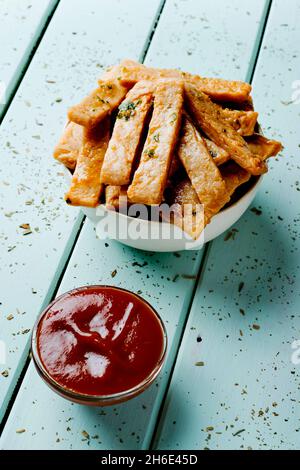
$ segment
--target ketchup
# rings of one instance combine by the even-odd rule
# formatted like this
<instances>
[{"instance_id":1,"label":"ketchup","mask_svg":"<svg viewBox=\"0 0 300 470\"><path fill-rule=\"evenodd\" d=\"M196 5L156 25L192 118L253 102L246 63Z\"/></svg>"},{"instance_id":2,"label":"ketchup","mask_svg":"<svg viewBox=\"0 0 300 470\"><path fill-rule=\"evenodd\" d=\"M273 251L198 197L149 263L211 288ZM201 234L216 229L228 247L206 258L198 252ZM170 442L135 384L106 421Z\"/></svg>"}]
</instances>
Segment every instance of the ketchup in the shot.
<instances>
[{"instance_id":1,"label":"ketchup","mask_svg":"<svg viewBox=\"0 0 300 470\"><path fill-rule=\"evenodd\" d=\"M137 386L147 379L162 358L164 346L164 333L160 320L150 305L134 294L118 288L106 286L93 286L76 289L63 295L52 303L41 318L37 331L37 347L39 356L44 367L50 376L61 386L77 393L88 395L110 395L129 390Z\"/></svg>"}]
</instances>

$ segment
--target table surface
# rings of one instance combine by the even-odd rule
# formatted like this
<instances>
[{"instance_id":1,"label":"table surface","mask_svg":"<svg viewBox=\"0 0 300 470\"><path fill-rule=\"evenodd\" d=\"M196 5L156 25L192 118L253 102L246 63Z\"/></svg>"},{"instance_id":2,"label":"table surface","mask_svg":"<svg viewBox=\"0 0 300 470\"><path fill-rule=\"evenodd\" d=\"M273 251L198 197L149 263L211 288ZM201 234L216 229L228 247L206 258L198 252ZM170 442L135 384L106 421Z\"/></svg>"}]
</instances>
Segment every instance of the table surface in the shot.
<instances>
[{"instance_id":1,"label":"table surface","mask_svg":"<svg viewBox=\"0 0 300 470\"><path fill-rule=\"evenodd\" d=\"M295 341L300 340L299 294L300 268L300 192L299 136L300 2L296 0L260 0L147 0L141 5L140 0L10 0L0 0L0 83L7 89L0 108L0 247L1 259L0 282L0 389L1 449L300 449L299 355ZM270 163L270 169L252 206L231 231L205 246L202 251L159 254L141 252L111 241L96 239L95 228L78 210L63 203L64 184L60 167L52 160L51 153L60 133L68 106L80 99L84 90L92 89L103 69L125 57L129 57L157 67L177 67L204 75L246 80L252 82L255 104L266 133L284 141L284 153ZM169 344L166 364L158 381L142 395L122 405L100 409L71 404L49 391L37 375L29 357L30 332L38 314L56 295L77 286L98 283L114 284L139 292L159 311L167 326ZM25 235L20 225L29 223L32 233Z\"/></svg>"}]
</instances>

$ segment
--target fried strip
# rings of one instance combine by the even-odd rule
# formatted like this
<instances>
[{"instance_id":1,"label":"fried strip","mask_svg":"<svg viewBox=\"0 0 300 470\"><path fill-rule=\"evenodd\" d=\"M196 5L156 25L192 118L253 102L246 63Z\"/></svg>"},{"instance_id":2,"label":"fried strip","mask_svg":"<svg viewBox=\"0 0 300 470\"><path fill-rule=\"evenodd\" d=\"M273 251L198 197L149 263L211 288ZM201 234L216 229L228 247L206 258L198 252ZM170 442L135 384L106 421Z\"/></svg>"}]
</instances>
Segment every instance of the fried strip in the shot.
<instances>
[{"instance_id":1,"label":"fried strip","mask_svg":"<svg viewBox=\"0 0 300 470\"><path fill-rule=\"evenodd\" d=\"M78 156L82 146L83 140L83 132L84 128L74 123L68 123L68 124L59 142L55 148L53 154L54 158L61 162L68 168L72 170L75 168Z\"/></svg>"},{"instance_id":2,"label":"fried strip","mask_svg":"<svg viewBox=\"0 0 300 470\"><path fill-rule=\"evenodd\" d=\"M141 94L136 98L138 92L136 88L141 88L141 81L128 93L125 100L120 106L113 132L104 160L101 172L101 182L105 184L114 185L129 185L132 168L140 143L145 123L152 104L152 94L148 91L145 95ZM144 91L146 92L147 88Z\"/></svg>"},{"instance_id":3,"label":"fried strip","mask_svg":"<svg viewBox=\"0 0 300 470\"><path fill-rule=\"evenodd\" d=\"M91 130L86 129L84 132L84 141L82 149L79 154L75 171L73 175L71 185L69 190L65 197L68 204L85 206L90 207L94 207L98 205L103 186L100 182L100 175L101 167L108 144L109 140L109 128L110 126L109 117L99 125Z\"/></svg>"},{"instance_id":4,"label":"fried strip","mask_svg":"<svg viewBox=\"0 0 300 470\"><path fill-rule=\"evenodd\" d=\"M209 97L203 93L196 90L196 88L190 85L186 85L185 88L188 106L196 122L199 126L211 140L228 152L233 160L246 170L255 175L261 174L267 171L267 167L260 157L253 154L245 141L227 121L223 117L219 106L211 101Z\"/></svg>"},{"instance_id":5,"label":"fried strip","mask_svg":"<svg viewBox=\"0 0 300 470\"><path fill-rule=\"evenodd\" d=\"M179 81L169 80L161 80L157 87L155 93L153 114L149 125L149 129L139 165L134 175L132 183L129 187L128 192L128 196L132 202L153 205L160 204L162 200L172 156L180 127L183 102L183 83Z\"/></svg>"},{"instance_id":6,"label":"fried strip","mask_svg":"<svg viewBox=\"0 0 300 470\"><path fill-rule=\"evenodd\" d=\"M106 207L109 209L119 209L120 205L121 203L122 205L122 199L126 200L126 204L127 202L127 186L120 186L108 185L105 189L105 199Z\"/></svg>"},{"instance_id":7,"label":"fried strip","mask_svg":"<svg viewBox=\"0 0 300 470\"><path fill-rule=\"evenodd\" d=\"M204 228L204 213L203 206L200 202L196 192L193 187L189 179L184 179L178 183L175 187L173 187L166 202L174 210L171 213L171 223L179 227L194 239L197 239L200 235ZM169 219L165 219L162 212L162 219L169 223Z\"/></svg>"},{"instance_id":8,"label":"fried strip","mask_svg":"<svg viewBox=\"0 0 300 470\"><path fill-rule=\"evenodd\" d=\"M95 126L100 122L118 106L124 98L127 92L127 88L121 85L119 80L112 79L107 81L99 81L99 87L95 90L80 103L70 108L68 112L68 116L69 120L86 127L91 128Z\"/></svg>"},{"instance_id":9,"label":"fried strip","mask_svg":"<svg viewBox=\"0 0 300 470\"><path fill-rule=\"evenodd\" d=\"M251 85L240 81L231 81L215 78L206 78L184 72L174 69L161 69L149 68L137 62L130 60L123 60L120 65L121 83L127 86L132 86L137 82L141 80L150 80L164 78L176 78L184 80L184 82L194 85L198 90L207 94L213 99L219 101L224 101L243 102L247 100L251 91Z\"/></svg>"},{"instance_id":10,"label":"fried strip","mask_svg":"<svg viewBox=\"0 0 300 470\"><path fill-rule=\"evenodd\" d=\"M263 136L259 134L255 134L252 136L247 138L246 140L251 151L256 154L260 156L263 161L270 157L275 156L284 148L280 142L274 140L270 140Z\"/></svg>"},{"instance_id":11,"label":"fried strip","mask_svg":"<svg viewBox=\"0 0 300 470\"><path fill-rule=\"evenodd\" d=\"M180 159L190 179L199 199L204 206L205 220L207 224L213 215L217 213L229 200L229 197L226 190L226 186L220 173L208 150L206 145L203 139L197 131L187 116L183 116L183 121L179 144L177 151Z\"/></svg>"},{"instance_id":12,"label":"fried strip","mask_svg":"<svg viewBox=\"0 0 300 470\"><path fill-rule=\"evenodd\" d=\"M218 166L224 163L229 160L230 160L230 156L229 153L217 145L212 141L206 138L204 138L207 148L213 159L214 163Z\"/></svg>"},{"instance_id":13,"label":"fried strip","mask_svg":"<svg viewBox=\"0 0 300 470\"><path fill-rule=\"evenodd\" d=\"M232 161L231 161L223 165L220 169L221 173L226 185L227 191L230 196L231 197L237 188L245 182L249 181L251 174Z\"/></svg>"},{"instance_id":14,"label":"fried strip","mask_svg":"<svg viewBox=\"0 0 300 470\"><path fill-rule=\"evenodd\" d=\"M253 111L233 110L226 108L222 110L222 114L225 120L227 120L238 133L243 136L251 136L254 132L258 117L258 113Z\"/></svg>"}]
</instances>

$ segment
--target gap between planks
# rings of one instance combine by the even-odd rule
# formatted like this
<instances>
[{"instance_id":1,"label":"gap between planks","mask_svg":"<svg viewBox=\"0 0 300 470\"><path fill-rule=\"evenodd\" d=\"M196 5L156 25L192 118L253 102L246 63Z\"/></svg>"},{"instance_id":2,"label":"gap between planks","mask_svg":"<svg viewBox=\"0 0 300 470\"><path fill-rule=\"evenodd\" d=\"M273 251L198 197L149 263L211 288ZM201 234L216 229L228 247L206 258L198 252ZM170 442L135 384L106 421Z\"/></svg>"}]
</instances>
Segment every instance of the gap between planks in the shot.
<instances>
[{"instance_id":1,"label":"gap between planks","mask_svg":"<svg viewBox=\"0 0 300 470\"><path fill-rule=\"evenodd\" d=\"M179 352L184 335L189 316L191 311L196 292L201 283L201 279L205 270L205 267L208 261L209 254L213 247L213 240L205 245L203 256L200 265L193 291L189 304L186 317L180 337L177 349L175 353L174 360L165 391L158 414L156 424L153 433L149 448L149 450L155 450L157 438L160 432L160 428L162 424L164 415L164 407L171 383L176 365ZM269 0L266 6L263 19L262 20L262 26L258 33L258 36L254 46L247 75L249 78L249 83L252 84L259 56L271 10L273 0Z\"/></svg>"},{"instance_id":2,"label":"gap between planks","mask_svg":"<svg viewBox=\"0 0 300 470\"><path fill-rule=\"evenodd\" d=\"M61 283L66 271L85 222L86 218L80 211L77 222L75 222L75 227L79 224L73 241L71 241L71 247L63 264L58 267L56 275L58 278L53 287L49 287L50 295L46 295L47 303L51 302L55 299ZM29 56L25 66L20 76L1 118L0 122L0 126L11 104L24 77L34 55L38 48L59 4L59 0L57 0L50 13L38 38L36 43ZM24 365L19 376L13 392L8 404L3 418L0 424L0 438L5 427L11 411L22 384L31 361L30 349L26 356ZM139 61L143 63L145 59L157 26L167 0L162 0L149 31L149 34L144 47L139 57Z\"/></svg>"},{"instance_id":3,"label":"gap between planks","mask_svg":"<svg viewBox=\"0 0 300 470\"><path fill-rule=\"evenodd\" d=\"M34 45L33 46L22 68L10 95L8 99L3 108L2 114L0 118L0 125L1 125L18 90L26 73L37 50L40 44L56 10L59 4L60 0L55 0L53 5L51 6L44 23Z\"/></svg>"}]
</instances>

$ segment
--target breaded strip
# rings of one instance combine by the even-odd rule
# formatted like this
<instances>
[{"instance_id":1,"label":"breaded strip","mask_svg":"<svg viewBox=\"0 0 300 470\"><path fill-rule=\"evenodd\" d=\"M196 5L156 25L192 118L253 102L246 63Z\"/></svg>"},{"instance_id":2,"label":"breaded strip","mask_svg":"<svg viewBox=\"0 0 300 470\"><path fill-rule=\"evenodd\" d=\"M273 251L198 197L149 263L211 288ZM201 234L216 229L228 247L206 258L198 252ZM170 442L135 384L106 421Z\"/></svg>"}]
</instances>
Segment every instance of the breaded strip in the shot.
<instances>
[{"instance_id":1,"label":"breaded strip","mask_svg":"<svg viewBox=\"0 0 300 470\"><path fill-rule=\"evenodd\" d=\"M255 134L246 139L249 147L252 152L260 156L263 161L270 157L275 156L284 148L280 142L274 140L270 140L263 136L259 134Z\"/></svg>"},{"instance_id":2,"label":"breaded strip","mask_svg":"<svg viewBox=\"0 0 300 470\"><path fill-rule=\"evenodd\" d=\"M127 93L127 88L121 85L119 80L112 79L107 81L99 81L99 87L95 90L80 103L70 108L68 112L68 116L69 120L88 128L94 127L116 108L117 108Z\"/></svg>"},{"instance_id":3,"label":"breaded strip","mask_svg":"<svg viewBox=\"0 0 300 470\"><path fill-rule=\"evenodd\" d=\"M230 160L230 156L229 153L217 145L212 141L210 139L204 138L207 148L213 159L214 163L218 166L224 163L229 160Z\"/></svg>"},{"instance_id":4,"label":"breaded strip","mask_svg":"<svg viewBox=\"0 0 300 470\"><path fill-rule=\"evenodd\" d=\"M155 93L153 114L149 125L149 129L146 141L142 153L139 165L134 175L132 183L129 187L128 192L128 196L132 202L153 205L160 204L162 200L172 156L180 127L183 102L183 83L179 81L169 80L163 80L158 83Z\"/></svg>"},{"instance_id":5,"label":"breaded strip","mask_svg":"<svg viewBox=\"0 0 300 470\"><path fill-rule=\"evenodd\" d=\"M265 163L257 156L252 153L246 142L236 131L223 117L219 106L211 101L209 97L203 93L198 91L194 86L186 85L185 88L188 106L196 122L199 126L210 139L229 153L232 159L236 161L240 166L255 175L261 174L267 171Z\"/></svg>"},{"instance_id":6,"label":"breaded strip","mask_svg":"<svg viewBox=\"0 0 300 470\"><path fill-rule=\"evenodd\" d=\"M210 221L211 217L215 214L230 200L226 190L226 186L221 174L211 156L204 141L187 116L184 115L182 125L180 139L177 151L180 159L186 171L197 194L199 199L204 206L206 224Z\"/></svg>"},{"instance_id":7,"label":"breaded strip","mask_svg":"<svg viewBox=\"0 0 300 470\"><path fill-rule=\"evenodd\" d=\"M61 162L68 168L72 170L75 169L77 159L83 143L83 132L84 128L77 124L70 122L67 126L59 142L55 148L53 154L54 158Z\"/></svg>"},{"instance_id":8,"label":"breaded strip","mask_svg":"<svg viewBox=\"0 0 300 470\"><path fill-rule=\"evenodd\" d=\"M145 123L152 104L152 95L148 89L148 93L135 98L137 91L134 89L140 87L140 82L127 94L126 98L119 107L119 111L108 148L104 160L101 172L101 182L105 184L114 185L129 185L133 165L140 143Z\"/></svg>"},{"instance_id":9,"label":"breaded strip","mask_svg":"<svg viewBox=\"0 0 300 470\"><path fill-rule=\"evenodd\" d=\"M221 173L226 185L227 191L230 196L231 197L237 188L245 182L249 181L251 174L232 161L231 161L223 165L220 169Z\"/></svg>"},{"instance_id":10,"label":"breaded strip","mask_svg":"<svg viewBox=\"0 0 300 470\"><path fill-rule=\"evenodd\" d=\"M224 101L243 102L247 100L251 91L251 85L240 81L230 81L217 78L206 78L184 72L174 69L161 69L149 68L137 62L130 60L125 60L121 62L120 67L121 83L127 86L133 86L133 84L141 80L150 80L162 78L176 78L184 80L185 83L189 83L193 85L199 90L207 94L212 98L218 101Z\"/></svg>"},{"instance_id":11,"label":"breaded strip","mask_svg":"<svg viewBox=\"0 0 300 470\"><path fill-rule=\"evenodd\" d=\"M171 222L183 230L194 239L198 238L203 230L205 225L204 220L204 211L203 206L200 202L198 197L189 179L184 179L177 184L172 190L169 195L169 197L166 201L171 208L172 205ZM169 221L162 212L162 219L168 223Z\"/></svg>"},{"instance_id":12,"label":"breaded strip","mask_svg":"<svg viewBox=\"0 0 300 470\"><path fill-rule=\"evenodd\" d=\"M108 118L91 130L86 129L84 132L84 141L82 149L79 154L75 171L73 175L70 188L65 197L68 204L75 205L80 205L90 207L94 207L98 205L103 186L100 182L100 173L102 164L109 140L109 135L110 119Z\"/></svg>"},{"instance_id":13,"label":"breaded strip","mask_svg":"<svg viewBox=\"0 0 300 470\"><path fill-rule=\"evenodd\" d=\"M224 117L240 135L245 136L251 136L254 132L258 117L258 113L253 111L233 110L226 108L221 110Z\"/></svg>"},{"instance_id":14,"label":"breaded strip","mask_svg":"<svg viewBox=\"0 0 300 470\"><path fill-rule=\"evenodd\" d=\"M127 202L127 186L119 186L107 185L105 189L105 199L106 207L109 209L119 209L120 205L121 203L122 205L122 199L125 200L126 198L126 204Z\"/></svg>"}]
</instances>

